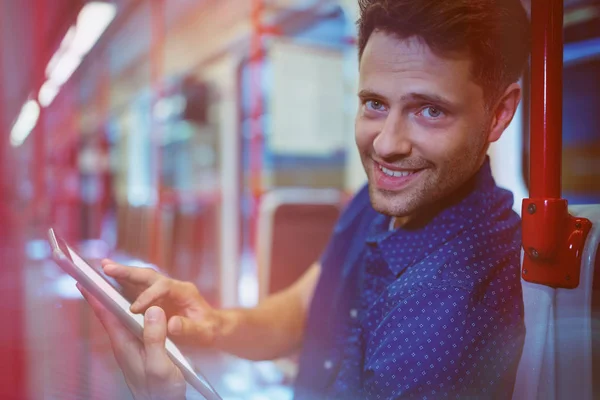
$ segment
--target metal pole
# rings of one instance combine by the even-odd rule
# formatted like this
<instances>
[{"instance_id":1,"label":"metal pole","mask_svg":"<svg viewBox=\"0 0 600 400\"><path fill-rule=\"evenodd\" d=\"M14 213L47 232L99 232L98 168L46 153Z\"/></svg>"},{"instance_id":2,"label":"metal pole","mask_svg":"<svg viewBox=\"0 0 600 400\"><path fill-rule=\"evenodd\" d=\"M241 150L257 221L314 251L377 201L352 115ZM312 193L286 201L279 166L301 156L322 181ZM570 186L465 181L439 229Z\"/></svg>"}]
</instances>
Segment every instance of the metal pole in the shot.
<instances>
[{"instance_id":1,"label":"metal pole","mask_svg":"<svg viewBox=\"0 0 600 400\"><path fill-rule=\"evenodd\" d=\"M45 173L47 169L45 164L46 156L45 114L45 110L41 109L37 124L32 133L34 160L33 171L33 182L34 196L32 214L36 237L40 235L45 235L45 225L47 218L46 178ZM34 45L33 49L34 71L33 98L37 99L37 95L45 79L45 66L48 59L46 56L47 46L46 40L45 23L47 4L47 0L36 0L35 4L34 19Z\"/></svg>"},{"instance_id":2,"label":"metal pole","mask_svg":"<svg viewBox=\"0 0 600 400\"><path fill-rule=\"evenodd\" d=\"M263 87L262 83L263 73L264 52L263 45L263 24L262 20L264 8L264 0L252 0L251 22L253 27L250 46L250 57L249 61L250 75L250 83L249 87L250 95L250 125L249 164L250 190L253 202L253 208L249 223L250 225L249 244L251 248L255 248L256 242L256 217L258 213L260 199L263 189L262 175L263 161L263 101Z\"/></svg>"},{"instance_id":3,"label":"metal pole","mask_svg":"<svg viewBox=\"0 0 600 400\"><path fill-rule=\"evenodd\" d=\"M27 388L27 358L24 322L25 309L24 300L24 282L23 278L24 254L23 232L22 225L23 221L22 214L16 207L17 203L15 199L16 183L14 177L15 159L14 154L15 150L9 145L9 134L8 119L4 112L5 91L0 86L0 219L2 226L0 233L0 258L2 262L0 266L0 321L5 321L0 332L0 399L29 399L29 394ZM13 40L7 36L3 38L4 29L7 25L3 20L11 16L5 12L7 7L4 3L0 3L0 49L5 40ZM4 79L3 63L0 62L0 85Z\"/></svg>"},{"instance_id":4,"label":"metal pole","mask_svg":"<svg viewBox=\"0 0 600 400\"><path fill-rule=\"evenodd\" d=\"M145 257L149 257L150 261L157 263L163 259L160 242L161 222L161 211L163 204L163 192L161 178L162 163L161 150L161 138L162 132L160 127L157 123L154 113L154 105L163 97L164 49L166 33L165 14L165 0L152 0L151 5L151 41L150 60L151 76L152 98L152 120L151 133L153 172L153 183L156 196L156 202L152 214L152 228L149 233L150 237L150 248Z\"/></svg>"},{"instance_id":5,"label":"metal pole","mask_svg":"<svg viewBox=\"0 0 600 400\"><path fill-rule=\"evenodd\" d=\"M530 198L544 198L561 199L562 127L562 81L563 59L563 0L532 0L532 41L533 45L531 63L531 91L532 95L531 106L530 185Z\"/></svg>"},{"instance_id":6,"label":"metal pole","mask_svg":"<svg viewBox=\"0 0 600 400\"><path fill-rule=\"evenodd\" d=\"M568 212L568 202L561 198L562 114L563 30L563 0L532 0L531 118L530 159L530 197L522 202L522 243L526 255L523 262L522 275L524 280L557 288L577 288L580 280L582 251L591 227L590 220L571 216Z\"/></svg>"},{"instance_id":7,"label":"metal pole","mask_svg":"<svg viewBox=\"0 0 600 400\"><path fill-rule=\"evenodd\" d=\"M251 124L250 157L250 174L251 190L254 197L258 199L262 190L261 174L263 149L262 148L263 131L262 120L263 111L262 80L263 47L262 44L262 15L264 7L264 0L253 0L252 5L252 21L253 31L251 39L250 58L250 66Z\"/></svg>"}]
</instances>

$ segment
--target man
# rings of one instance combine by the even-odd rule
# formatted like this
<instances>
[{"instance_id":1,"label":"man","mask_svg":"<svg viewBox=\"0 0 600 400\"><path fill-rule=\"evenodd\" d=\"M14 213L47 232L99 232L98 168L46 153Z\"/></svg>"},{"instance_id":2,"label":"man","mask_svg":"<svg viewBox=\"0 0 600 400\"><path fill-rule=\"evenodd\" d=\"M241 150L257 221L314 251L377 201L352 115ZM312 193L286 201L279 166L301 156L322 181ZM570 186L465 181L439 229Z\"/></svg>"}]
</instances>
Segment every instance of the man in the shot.
<instances>
[{"instance_id":1,"label":"man","mask_svg":"<svg viewBox=\"0 0 600 400\"><path fill-rule=\"evenodd\" d=\"M174 339L198 346L212 346L249 359L272 359L302 348L296 395L299 399L340 398L510 398L524 339L523 306L520 279L520 221L512 209L512 194L495 186L486 154L490 142L496 141L510 123L521 99L519 78L528 56L529 28L527 16L519 0L361 0L359 21L360 105L356 119L356 141L369 182L345 210L320 261L289 288L250 310L212 310L192 284L169 279L150 270L124 267L105 260L104 270L140 294L131 311L145 313L147 323L142 345L93 299L86 295L110 335L115 355L136 398L184 399L182 375L167 357L163 345L167 330Z\"/></svg>"}]
</instances>

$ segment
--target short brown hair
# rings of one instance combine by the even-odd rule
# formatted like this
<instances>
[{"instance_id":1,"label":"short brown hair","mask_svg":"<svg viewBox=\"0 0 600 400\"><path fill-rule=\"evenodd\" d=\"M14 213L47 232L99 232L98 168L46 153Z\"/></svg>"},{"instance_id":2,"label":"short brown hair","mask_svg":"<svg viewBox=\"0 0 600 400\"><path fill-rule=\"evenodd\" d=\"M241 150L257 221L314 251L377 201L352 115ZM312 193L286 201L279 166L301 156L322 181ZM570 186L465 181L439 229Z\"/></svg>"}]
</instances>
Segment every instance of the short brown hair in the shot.
<instances>
[{"instance_id":1,"label":"short brown hair","mask_svg":"<svg viewBox=\"0 0 600 400\"><path fill-rule=\"evenodd\" d=\"M473 60L473 70L474 80L483 88L487 102L493 102L510 84L519 80L529 56L530 44L530 26L527 14L520 0L359 0L360 16L358 23L358 36L359 56L361 57L371 34L376 30L395 35L402 39L414 36L420 37L435 52L440 55L458 51L468 51Z\"/></svg>"}]
</instances>

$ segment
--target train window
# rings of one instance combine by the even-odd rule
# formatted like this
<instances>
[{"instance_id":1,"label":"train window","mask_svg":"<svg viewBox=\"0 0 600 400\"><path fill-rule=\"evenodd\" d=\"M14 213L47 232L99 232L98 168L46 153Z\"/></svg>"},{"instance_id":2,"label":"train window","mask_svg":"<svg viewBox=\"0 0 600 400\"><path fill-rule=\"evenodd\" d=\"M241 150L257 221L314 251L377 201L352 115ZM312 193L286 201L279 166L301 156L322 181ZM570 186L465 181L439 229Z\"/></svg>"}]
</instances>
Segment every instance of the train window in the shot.
<instances>
[{"instance_id":1,"label":"train window","mask_svg":"<svg viewBox=\"0 0 600 400\"><path fill-rule=\"evenodd\" d=\"M568 199L571 204L592 204L600 202L600 113L600 82L597 78L600 74L600 40L597 40L596 46L598 51L597 58L569 64L565 63L563 93L564 98L563 115L563 171L562 175L564 196ZM587 46L593 46L590 42Z\"/></svg>"},{"instance_id":2,"label":"train window","mask_svg":"<svg viewBox=\"0 0 600 400\"><path fill-rule=\"evenodd\" d=\"M218 102L214 101L215 91L205 82L192 76L187 76L173 84L170 92L155 105L154 112L160 122L161 152L161 185L165 190L182 192L191 194L212 193L218 190L219 148L219 141L218 128L216 123Z\"/></svg>"},{"instance_id":3,"label":"train window","mask_svg":"<svg viewBox=\"0 0 600 400\"><path fill-rule=\"evenodd\" d=\"M120 177L120 182L126 189L126 195L130 205L137 206L152 204L154 200L152 176L151 141L151 113L149 96L141 94L125 112L120 121L121 140L118 151L123 168L119 169L120 174L125 175Z\"/></svg>"},{"instance_id":4,"label":"train window","mask_svg":"<svg viewBox=\"0 0 600 400\"><path fill-rule=\"evenodd\" d=\"M346 76L338 72L345 67L345 51L350 47L348 37L352 22L348 20L338 5L323 5L288 11L278 16L274 22L285 30L281 36L264 40L265 57L259 61L257 78L254 61L247 59L241 64L238 73L239 118L241 163L240 229L243 260L252 260L256 230L253 225L258 204L262 200L256 196L271 190L285 187L328 188L342 189L345 183L347 158L346 143L350 143L353 131L346 102ZM254 267L251 262L242 262L241 275L252 276ZM258 90L261 94L260 102L254 97ZM252 296L244 294L243 298Z\"/></svg>"},{"instance_id":5,"label":"train window","mask_svg":"<svg viewBox=\"0 0 600 400\"><path fill-rule=\"evenodd\" d=\"M343 188L345 176L345 145L350 126L345 126L347 119L345 100L345 81L338 71L344 68L343 52L348 45L345 41L348 22L338 6L320 13L315 11L302 12L294 17L305 20L287 25L286 36L266 44L267 56L260 66L261 78L258 88L264 92L263 102L258 110L251 93L257 89L257 83L251 72L251 63L247 60L241 67L240 80L242 147L242 160L244 173L249 174L251 153L256 150L252 145L252 120L259 118L265 141L260 149L262 185L264 190L287 186L330 187ZM292 21L292 16L284 16L281 25L287 17ZM258 111L262 112L260 116L252 114ZM247 182L251 177L245 176Z\"/></svg>"}]
</instances>

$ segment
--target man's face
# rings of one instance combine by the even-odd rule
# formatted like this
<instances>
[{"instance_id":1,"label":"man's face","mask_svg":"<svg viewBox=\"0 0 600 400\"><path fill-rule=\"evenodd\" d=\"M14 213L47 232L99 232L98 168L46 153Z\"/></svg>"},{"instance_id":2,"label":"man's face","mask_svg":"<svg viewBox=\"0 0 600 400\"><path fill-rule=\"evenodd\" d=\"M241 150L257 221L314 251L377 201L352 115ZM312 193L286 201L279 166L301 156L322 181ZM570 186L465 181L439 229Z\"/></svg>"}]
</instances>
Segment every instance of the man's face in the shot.
<instances>
[{"instance_id":1,"label":"man's face","mask_svg":"<svg viewBox=\"0 0 600 400\"><path fill-rule=\"evenodd\" d=\"M360 104L356 119L356 141L369 181L370 196L373 207L381 213L393 216L410 218L451 193L475 174L484 160L488 142L489 118L485 106L483 89L473 81L470 58L466 55L458 55L448 58L438 56L422 41L414 37L403 40L391 35L376 31L371 36L361 57L359 91Z\"/></svg>"}]
</instances>

